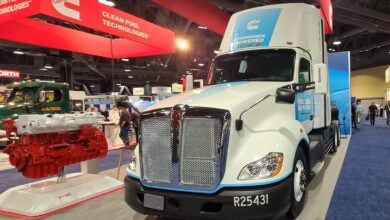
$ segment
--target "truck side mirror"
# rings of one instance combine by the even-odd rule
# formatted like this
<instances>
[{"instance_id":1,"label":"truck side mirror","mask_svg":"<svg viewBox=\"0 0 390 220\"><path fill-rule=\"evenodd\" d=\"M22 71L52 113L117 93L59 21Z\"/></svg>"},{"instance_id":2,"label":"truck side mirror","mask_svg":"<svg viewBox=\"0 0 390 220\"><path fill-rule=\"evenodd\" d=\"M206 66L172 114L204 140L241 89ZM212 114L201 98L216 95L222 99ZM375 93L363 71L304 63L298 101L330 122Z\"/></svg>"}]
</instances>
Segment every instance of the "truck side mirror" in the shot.
<instances>
[{"instance_id":1,"label":"truck side mirror","mask_svg":"<svg viewBox=\"0 0 390 220\"><path fill-rule=\"evenodd\" d=\"M295 91L289 89L283 88L278 88L276 92L275 102L278 103L282 103L293 104L295 101Z\"/></svg>"},{"instance_id":2,"label":"truck side mirror","mask_svg":"<svg viewBox=\"0 0 390 220\"><path fill-rule=\"evenodd\" d=\"M42 103L46 102L47 101L46 92L45 91L41 91L39 97L39 102Z\"/></svg>"},{"instance_id":3,"label":"truck side mirror","mask_svg":"<svg viewBox=\"0 0 390 220\"><path fill-rule=\"evenodd\" d=\"M320 63L314 65L314 72L313 77L314 75L315 88L315 92L318 93L327 93L328 91L328 72L326 64Z\"/></svg>"}]
</instances>

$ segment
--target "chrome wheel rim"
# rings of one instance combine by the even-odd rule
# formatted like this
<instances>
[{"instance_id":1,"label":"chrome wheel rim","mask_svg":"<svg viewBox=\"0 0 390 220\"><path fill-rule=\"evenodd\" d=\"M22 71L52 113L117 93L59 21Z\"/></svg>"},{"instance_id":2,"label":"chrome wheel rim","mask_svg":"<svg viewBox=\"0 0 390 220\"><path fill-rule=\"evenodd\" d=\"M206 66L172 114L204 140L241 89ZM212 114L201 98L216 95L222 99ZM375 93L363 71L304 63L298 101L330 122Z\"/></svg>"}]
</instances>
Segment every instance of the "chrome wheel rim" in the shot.
<instances>
[{"instance_id":1,"label":"chrome wheel rim","mask_svg":"<svg viewBox=\"0 0 390 220\"><path fill-rule=\"evenodd\" d=\"M295 172L294 177L294 192L295 200L299 203L302 199L304 191L305 191L306 179L305 169L302 161L300 160L298 160L295 167L294 172Z\"/></svg>"}]
</instances>

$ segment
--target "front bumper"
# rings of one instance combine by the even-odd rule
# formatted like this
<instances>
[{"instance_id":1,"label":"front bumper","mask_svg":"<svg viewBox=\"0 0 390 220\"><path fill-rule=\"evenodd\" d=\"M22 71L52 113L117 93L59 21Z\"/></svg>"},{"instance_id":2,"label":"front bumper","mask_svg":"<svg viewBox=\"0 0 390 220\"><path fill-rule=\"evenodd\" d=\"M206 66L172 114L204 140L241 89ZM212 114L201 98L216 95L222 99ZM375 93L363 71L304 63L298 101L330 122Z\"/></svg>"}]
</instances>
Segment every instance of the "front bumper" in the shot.
<instances>
[{"instance_id":1,"label":"front bumper","mask_svg":"<svg viewBox=\"0 0 390 220\"><path fill-rule=\"evenodd\" d=\"M215 194L209 195L161 190L144 187L138 180L126 175L125 180L125 200L127 204L137 212L148 215L154 215L185 219L248 219L271 218L279 218L287 212L290 206L291 188L292 179L291 176L280 182L271 185L255 187L246 187L228 188L222 189ZM144 207L144 197L145 193L163 197L163 208L161 211ZM266 197L267 203L264 202Z\"/></svg>"}]
</instances>

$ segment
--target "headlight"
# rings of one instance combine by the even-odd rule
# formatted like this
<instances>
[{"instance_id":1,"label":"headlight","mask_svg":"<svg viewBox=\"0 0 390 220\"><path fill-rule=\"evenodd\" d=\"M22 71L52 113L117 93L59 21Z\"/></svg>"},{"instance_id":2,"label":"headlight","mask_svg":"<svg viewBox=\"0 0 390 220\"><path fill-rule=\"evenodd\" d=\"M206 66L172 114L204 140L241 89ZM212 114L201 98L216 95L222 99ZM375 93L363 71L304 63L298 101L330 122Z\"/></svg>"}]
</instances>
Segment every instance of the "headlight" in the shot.
<instances>
[{"instance_id":1,"label":"headlight","mask_svg":"<svg viewBox=\"0 0 390 220\"><path fill-rule=\"evenodd\" d=\"M280 171L282 166L283 160L283 153L272 152L267 155L261 159L246 165L241 171L238 177L238 180L245 180L262 179L272 177L277 175Z\"/></svg>"},{"instance_id":2,"label":"headlight","mask_svg":"<svg viewBox=\"0 0 390 220\"><path fill-rule=\"evenodd\" d=\"M130 161L127 168L129 172L130 171L135 172L136 170L136 164L137 166L136 162L136 158L134 155L130 160Z\"/></svg>"}]
</instances>

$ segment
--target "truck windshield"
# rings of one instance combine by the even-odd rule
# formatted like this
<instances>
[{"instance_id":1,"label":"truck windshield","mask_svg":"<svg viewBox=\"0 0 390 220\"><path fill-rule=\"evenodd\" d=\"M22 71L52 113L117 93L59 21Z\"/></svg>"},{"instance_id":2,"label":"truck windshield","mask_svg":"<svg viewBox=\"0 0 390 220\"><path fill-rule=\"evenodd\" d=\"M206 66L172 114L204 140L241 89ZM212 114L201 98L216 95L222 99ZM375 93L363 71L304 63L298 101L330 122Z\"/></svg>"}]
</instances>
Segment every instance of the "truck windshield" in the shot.
<instances>
[{"instance_id":1,"label":"truck windshield","mask_svg":"<svg viewBox=\"0 0 390 220\"><path fill-rule=\"evenodd\" d=\"M13 103L17 104L24 103L28 103L32 101L33 96L37 90L39 88L35 87L25 87L21 88L15 87L12 91L7 101L7 103Z\"/></svg>"},{"instance_id":2,"label":"truck windshield","mask_svg":"<svg viewBox=\"0 0 390 220\"><path fill-rule=\"evenodd\" d=\"M213 63L210 68L208 80L208 85L237 81L292 81L293 79L295 51L290 49L269 49L265 50L258 50L246 51L223 55L215 58Z\"/></svg>"}]
</instances>

